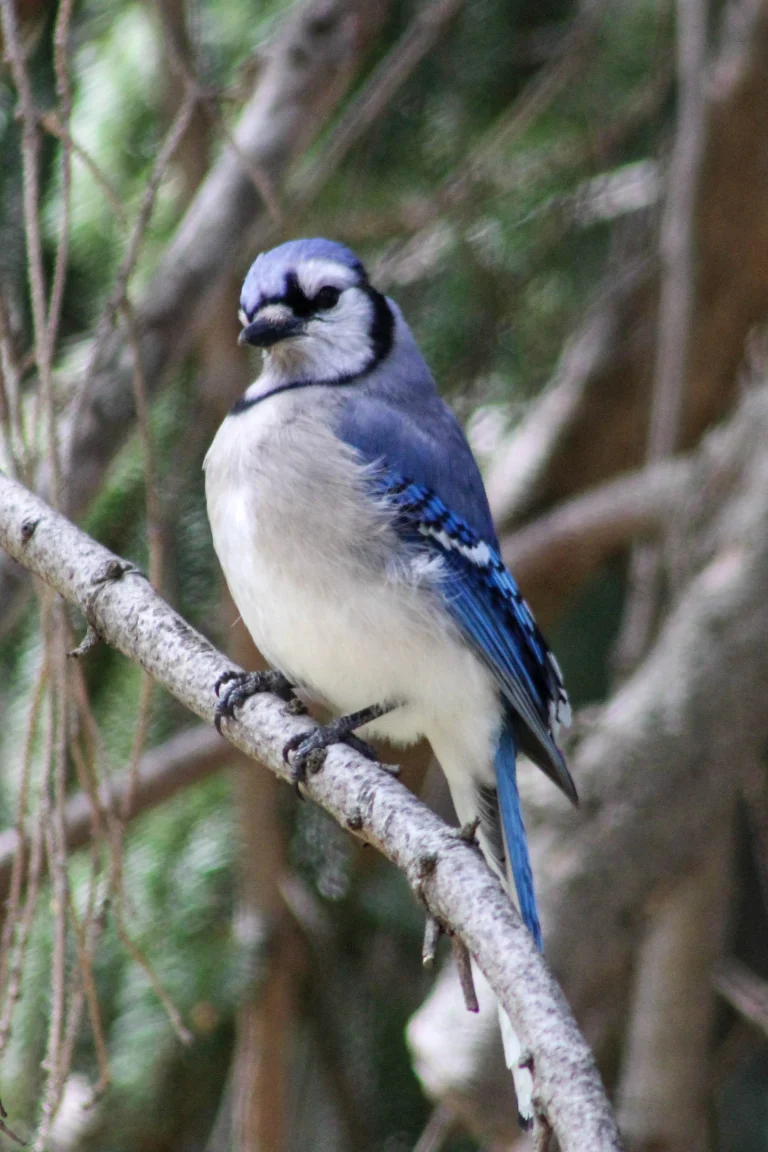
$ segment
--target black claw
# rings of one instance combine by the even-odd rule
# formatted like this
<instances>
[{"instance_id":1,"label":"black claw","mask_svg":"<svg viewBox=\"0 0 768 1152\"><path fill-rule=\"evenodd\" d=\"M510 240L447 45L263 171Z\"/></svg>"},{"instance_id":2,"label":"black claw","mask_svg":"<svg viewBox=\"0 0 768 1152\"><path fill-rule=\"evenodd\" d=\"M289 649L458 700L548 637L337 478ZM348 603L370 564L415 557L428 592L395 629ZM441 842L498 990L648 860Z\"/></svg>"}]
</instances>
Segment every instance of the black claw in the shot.
<instances>
[{"instance_id":1,"label":"black claw","mask_svg":"<svg viewBox=\"0 0 768 1152\"><path fill-rule=\"evenodd\" d=\"M283 759L286 764L291 764L291 777L294 787L298 793L299 785L305 781L308 771L312 774L320 770L329 746L335 743L344 743L374 762L379 760L372 746L349 730L349 721L356 718L342 717L326 726L319 726L306 733L297 734L289 739L283 749Z\"/></svg>"},{"instance_id":2,"label":"black claw","mask_svg":"<svg viewBox=\"0 0 768 1152\"><path fill-rule=\"evenodd\" d=\"M219 697L221 688L224 684L239 678L244 674L236 672L233 670L227 670L220 675L215 682L214 689L216 696Z\"/></svg>"},{"instance_id":3,"label":"black claw","mask_svg":"<svg viewBox=\"0 0 768 1152\"><path fill-rule=\"evenodd\" d=\"M367 742L353 733L349 733L345 738L344 742L350 747L368 759L374 762L378 762L378 756L374 748Z\"/></svg>"},{"instance_id":4,"label":"black claw","mask_svg":"<svg viewBox=\"0 0 768 1152\"><path fill-rule=\"evenodd\" d=\"M215 708L214 723L218 733L222 733L221 725L224 719L231 719L235 717L235 710L243 705L253 695L264 692L272 692L287 701L293 700L293 688L285 676L278 671L272 670L250 673L228 670L220 675L214 685L215 694L219 698ZM230 684L222 694L221 689L225 684Z\"/></svg>"}]
</instances>

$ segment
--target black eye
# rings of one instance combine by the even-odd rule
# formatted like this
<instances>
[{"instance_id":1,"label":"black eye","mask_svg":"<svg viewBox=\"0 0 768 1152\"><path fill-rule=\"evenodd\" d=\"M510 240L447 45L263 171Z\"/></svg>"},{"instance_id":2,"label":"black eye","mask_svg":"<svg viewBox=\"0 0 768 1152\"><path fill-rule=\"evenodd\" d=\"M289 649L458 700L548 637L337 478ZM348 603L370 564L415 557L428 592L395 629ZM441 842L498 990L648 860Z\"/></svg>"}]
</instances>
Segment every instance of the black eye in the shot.
<instances>
[{"instance_id":1,"label":"black eye","mask_svg":"<svg viewBox=\"0 0 768 1152\"><path fill-rule=\"evenodd\" d=\"M341 294L341 290L335 287L329 286L323 286L316 294L313 300L314 306L319 310L326 310L335 306L339 299Z\"/></svg>"}]
</instances>

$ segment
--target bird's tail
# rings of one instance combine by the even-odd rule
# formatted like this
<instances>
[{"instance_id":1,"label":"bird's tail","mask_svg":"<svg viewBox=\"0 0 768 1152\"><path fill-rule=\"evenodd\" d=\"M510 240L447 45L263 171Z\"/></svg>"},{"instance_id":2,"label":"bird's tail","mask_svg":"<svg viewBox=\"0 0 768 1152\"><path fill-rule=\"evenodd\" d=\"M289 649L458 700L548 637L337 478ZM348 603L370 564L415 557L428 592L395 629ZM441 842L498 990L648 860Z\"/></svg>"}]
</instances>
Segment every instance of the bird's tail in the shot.
<instances>
[{"instance_id":1,"label":"bird's tail","mask_svg":"<svg viewBox=\"0 0 768 1152\"><path fill-rule=\"evenodd\" d=\"M507 722L503 725L495 755L495 770L499 808L506 853L508 886L517 897L517 903L523 920L540 950L543 944L536 905L532 873L516 778L517 743L512 725ZM504 1009L499 1004L499 1019L506 1063L513 1075L521 1124L528 1129L533 1122L533 1080L530 1068L521 1063L522 1049L521 1043Z\"/></svg>"},{"instance_id":2,"label":"bird's tail","mask_svg":"<svg viewBox=\"0 0 768 1152\"><path fill-rule=\"evenodd\" d=\"M516 777L517 742L512 726L507 721L502 728L495 755L495 768L498 802L506 851L507 871L516 893L521 916L540 950L542 949L542 938L535 897L532 872Z\"/></svg>"}]
</instances>

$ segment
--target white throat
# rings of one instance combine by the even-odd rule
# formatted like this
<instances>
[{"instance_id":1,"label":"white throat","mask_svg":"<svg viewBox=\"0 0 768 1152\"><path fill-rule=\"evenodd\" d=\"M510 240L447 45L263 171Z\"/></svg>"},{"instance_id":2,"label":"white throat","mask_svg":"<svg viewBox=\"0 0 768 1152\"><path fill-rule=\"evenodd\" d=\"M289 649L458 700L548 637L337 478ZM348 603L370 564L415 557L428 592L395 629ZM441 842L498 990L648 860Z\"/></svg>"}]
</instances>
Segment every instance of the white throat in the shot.
<instances>
[{"instance_id":1,"label":"white throat","mask_svg":"<svg viewBox=\"0 0 768 1152\"><path fill-rule=\"evenodd\" d=\"M310 319L301 335L286 339L265 352L262 373L246 393L246 398L254 399L282 386L298 381L328 383L357 376L367 370L374 358L370 332L373 318L373 305L364 291L353 288L343 293L337 306Z\"/></svg>"}]
</instances>

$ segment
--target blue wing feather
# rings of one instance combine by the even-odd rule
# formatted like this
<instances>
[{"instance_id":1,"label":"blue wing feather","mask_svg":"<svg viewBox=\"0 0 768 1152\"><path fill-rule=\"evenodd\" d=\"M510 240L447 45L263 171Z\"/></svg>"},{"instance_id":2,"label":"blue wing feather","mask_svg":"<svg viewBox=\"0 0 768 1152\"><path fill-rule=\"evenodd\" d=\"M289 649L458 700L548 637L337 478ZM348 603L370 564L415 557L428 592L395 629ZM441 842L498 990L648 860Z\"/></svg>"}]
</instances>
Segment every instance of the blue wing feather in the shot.
<instances>
[{"instance_id":1,"label":"blue wing feather","mask_svg":"<svg viewBox=\"0 0 768 1152\"><path fill-rule=\"evenodd\" d=\"M375 497L390 506L395 531L409 545L442 557L444 603L468 643L493 674L506 707L494 759L496 789L479 789L479 808L499 864L505 847L523 919L540 948L541 936L516 777L516 755L519 746L576 802L575 788L553 734L553 721L567 713L567 698L558 667L512 577L502 562L481 475L456 419L437 394L417 350L409 359L408 374L419 364L419 383L399 378L396 364L377 385L378 395L361 389L349 394L339 411L337 432L370 467L368 477ZM501 819L504 846L493 832Z\"/></svg>"},{"instance_id":2,"label":"blue wing feather","mask_svg":"<svg viewBox=\"0 0 768 1152\"><path fill-rule=\"evenodd\" d=\"M567 709L567 696L556 664L515 582L495 548L479 538L475 532L424 485L413 483L387 469L373 473L373 489L393 507L395 526L402 538L419 547L439 552L444 562L443 592L446 606L472 648L494 674L509 709L518 722L519 744L575 802L575 788L552 732L553 721Z\"/></svg>"}]
</instances>

